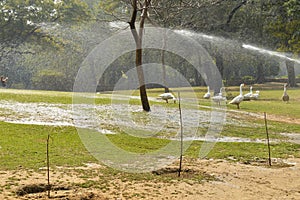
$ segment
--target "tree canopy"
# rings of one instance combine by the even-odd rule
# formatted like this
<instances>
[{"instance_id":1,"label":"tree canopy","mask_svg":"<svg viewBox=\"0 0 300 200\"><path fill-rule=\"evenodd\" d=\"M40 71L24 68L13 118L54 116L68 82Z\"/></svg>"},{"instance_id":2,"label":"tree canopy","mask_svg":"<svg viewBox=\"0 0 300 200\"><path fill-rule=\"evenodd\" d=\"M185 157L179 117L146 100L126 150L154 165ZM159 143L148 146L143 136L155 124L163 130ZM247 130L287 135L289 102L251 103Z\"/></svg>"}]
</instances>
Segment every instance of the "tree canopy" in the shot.
<instances>
[{"instance_id":1,"label":"tree canopy","mask_svg":"<svg viewBox=\"0 0 300 200\"><path fill-rule=\"evenodd\" d=\"M10 52L15 50L26 41L35 43L40 42L51 42L55 41L55 38L48 34L47 30L52 28L60 23L74 23L90 19L92 17L88 8L87 4L79 0L66 0L62 1L58 0L45 0L41 1L27 0L3 0L0 4L0 43L1 53L0 60Z\"/></svg>"},{"instance_id":2,"label":"tree canopy","mask_svg":"<svg viewBox=\"0 0 300 200\"><path fill-rule=\"evenodd\" d=\"M74 79L81 62L92 49L103 40L126 26L118 27L112 27L109 22L126 22L129 29L132 11L132 0L42 0L1 0L0 7L0 74L10 76L8 86L37 89L44 77L59 77L61 86L53 84L53 89L71 90ZM280 51L297 59L300 53L300 2L296 0L242 0L238 1L216 0L151 0L148 6L145 26L154 26L180 30L184 29L196 33L193 38L198 40L214 59L224 79L228 84L232 80L240 81L250 76L255 82L259 75L265 77L278 75L280 60L240 48L242 43L247 43L274 51ZM121 66L131 68L134 63L130 59L134 59L131 54L129 59L122 58L111 65L99 88L113 85L127 68L121 68ZM166 53L173 59L165 58L166 66L173 66L186 75L188 80L197 85L204 84L199 75L194 73L188 64L171 54ZM160 58L161 54L156 51L145 51L142 53L148 55L148 60L155 56ZM202 35L218 38L204 40ZM142 10L138 10L137 20L140 16ZM139 4L143 1L135 1Z\"/></svg>"}]
</instances>

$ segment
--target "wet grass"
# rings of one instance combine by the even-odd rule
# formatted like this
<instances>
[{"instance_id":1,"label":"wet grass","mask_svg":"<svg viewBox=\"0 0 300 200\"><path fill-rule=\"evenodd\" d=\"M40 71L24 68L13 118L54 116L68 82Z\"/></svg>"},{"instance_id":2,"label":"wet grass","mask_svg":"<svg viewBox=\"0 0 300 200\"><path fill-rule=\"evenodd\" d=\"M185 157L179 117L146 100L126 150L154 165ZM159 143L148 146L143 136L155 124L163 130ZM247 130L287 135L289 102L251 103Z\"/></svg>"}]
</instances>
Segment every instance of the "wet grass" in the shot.
<instances>
[{"instance_id":1,"label":"wet grass","mask_svg":"<svg viewBox=\"0 0 300 200\"><path fill-rule=\"evenodd\" d=\"M36 169L46 166L46 142L47 134L51 132L50 151L50 159L53 166L80 166L84 163L91 162L98 162L89 153L85 148L78 135L75 128L71 127L55 127L35 125L25 125L0 122L1 129L0 140L0 170L11 169L18 169L22 168L29 169ZM217 143L207 157L210 158L225 158L232 156L240 160L256 158L265 158L267 155L267 148L266 144L247 143ZM136 137L125 134L118 134L114 135L107 135L110 141L119 147L129 152L142 153L147 153L156 150L168 144L168 140L153 138L144 138ZM290 155L300 157L299 149L300 145L288 143L281 143L277 144L272 144L272 156L281 158L285 158ZM195 141L184 155L196 158L203 142Z\"/></svg>"},{"instance_id":2,"label":"wet grass","mask_svg":"<svg viewBox=\"0 0 300 200\"><path fill-rule=\"evenodd\" d=\"M263 120L253 120L251 124L244 125L247 123L241 123L241 125L236 125L235 124L234 129L232 125L227 125L223 126L223 129L221 134L222 136L235 137L247 138L254 139L266 139L266 129ZM268 129L269 137L272 139L278 139L283 140L287 139L286 137L280 134L281 133L299 133L300 135L300 124L291 124L273 121L269 121L268 124Z\"/></svg>"},{"instance_id":3,"label":"wet grass","mask_svg":"<svg viewBox=\"0 0 300 200\"><path fill-rule=\"evenodd\" d=\"M97 162L84 147L74 127L56 127L33 125L12 124L3 122L0 122L1 129L0 138L0 169L17 169L22 168L37 169L46 165L46 157L45 153L47 133L51 134L50 152L51 158L51 162L53 166L79 166L86 162ZM261 99L257 101L243 102L241 105L241 111L256 112L261 113L265 111L269 114L275 114L281 116L285 116L300 119L300 89L293 89L287 90L291 97L291 102L287 104L280 101L282 93L281 89L261 91ZM233 156L239 160L248 159L252 159L256 157L265 158L267 149L265 144L247 143L217 143L210 153L206 156L209 158L225 158ZM72 93L64 92L40 91L30 91L6 89L1 89L0 96L2 100L25 102L38 102L68 104L72 103ZM143 153L154 151L168 144L168 140L151 137L136 137L124 133L113 135L107 135L110 141L118 145L118 147L130 152ZM240 125L236 125L228 124L224 126L221 135L257 139L266 139L264 121L261 119L241 118L238 114L235 119L240 121ZM271 139L285 139L278 133L300 133L300 125L298 124L268 121L269 131ZM299 152L300 146L296 144L286 143L272 144L272 153L274 157L286 157L290 155L300 157ZM186 153L186 156L193 157L197 157L202 142L194 141ZM95 100L96 104L107 104L111 103L110 94L97 94ZM206 91L206 87L197 87L196 89L200 104L208 105L212 102L200 99ZM149 97L156 97L164 91L161 89L149 90ZM151 102L152 105L156 104L168 107L177 107L177 104L160 102ZM130 99L130 104L140 104L140 99ZM183 90L188 97L194 91ZM201 128L201 134L205 134L207 128ZM232 88L230 92L235 93L237 88ZM233 105L229 105L229 109L235 109ZM115 128L116 133L121 131ZM164 133L159 133L160 137Z\"/></svg>"},{"instance_id":4,"label":"wet grass","mask_svg":"<svg viewBox=\"0 0 300 200\"><path fill-rule=\"evenodd\" d=\"M247 161L261 159L268 159L268 148L266 144L252 143L224 143L216 143L212 151L211 150L205 158L224 159L232 158L238 161ZM300 157L300 144L282 143L279 144L271 144L271 156L274 158L289 158L290 156L295 157ZM203 142L195 141L186 152L186 155L195 158L199 157L199 154L196 152L199 152Z\"/></svg>"},{"instance_id":5,"label":"wet grass","mask_svg":"<svg viewBox=\"0 0 300 200\"><path fill-rule=\"evenodd\" d=\"M260 91L260 99L256 101L246 101L241 103L241 110L243 111L261 113L266 112L266 113L285 117L296 118L300 118L300 88L289 88L288 93L290 97L290 102L286 103L282 102L281 98L283 91L277 87L277 89L267 90L261 86L257 86L257 89L265 89ZM72 104L73 93L69 92L46 91L30 90L1 89L0 94L0 99L2 100L22 102L40 102L49 103ZM202 98L206 91L206 87L196 87L194 88L177 88L173 90L175 95L177 95L177 91L182 91L181 98L191 98L197 96L199 105L202 106L211 106L215 104L210 100L206 100ZM135 105L140 105L140 99L116 100L118 99L111 100L111 94L101 94L91 94L95 97L92 101L92 103L101 104L122 103L128 103ZM156 98L160 94L164 92L163 89L148 89L148 96ZM175 108L179 106L170 102L167 106L164 101L150 101L151 106L156 104ZM231 87L226 89L228 90L227 95L238 96L238 87ZM227 108L236 110L236 106L227 104ZM138 92L137 90L132 93L138 97ZM244 88L244 93L248 92L248 88ZM92 96L90 94L86 96ZM254 91L256 90L254 86Z\"/></svg>"}]
</instances>

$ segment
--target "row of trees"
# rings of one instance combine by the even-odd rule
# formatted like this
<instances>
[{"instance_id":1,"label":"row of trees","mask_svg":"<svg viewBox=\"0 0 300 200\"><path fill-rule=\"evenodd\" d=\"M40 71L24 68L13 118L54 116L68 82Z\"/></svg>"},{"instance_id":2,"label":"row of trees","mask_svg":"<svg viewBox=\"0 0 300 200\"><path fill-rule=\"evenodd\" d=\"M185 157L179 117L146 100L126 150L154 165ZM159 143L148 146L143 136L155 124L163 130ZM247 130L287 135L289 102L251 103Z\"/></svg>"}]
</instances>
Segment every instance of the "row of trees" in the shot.
<instances>
[{"instance_id":1,"label":"row of trees","mask_svg":"<svg viewBox=\"0 0 300 200\"><path fill-rule=\"evenodd\" d=\"M46 0L42 1L4 0L0 3L0 73L9 77L9 87L61 90L71 90L79 67L83 60L93 48L111 34L119 30L111 27L108 22L117 21L126 22L131 29L137 48L141 45L143 34L142 28L146 25L163 27L173 29L186 29L211 35L219 36L219 41L204 40L200 35L194 34L194 39L198 40L212 56L224 79L227 83L250 76L257 82L263 82L266 76L277 76L279 68L279 60L257 54L241 49L241 42L253 44L257 46L289 53L291 57L298 58L300 49L299 42L300 17L299 12L299 0L245 0L237 1L215 0L127 0L108 0L104 1L82 0ZM187 62L167 52L151 51L143 51L139 47L137 52L126 55L112 63L100 82L99 89L110 87L122 76L122 72L154 58L164 66L171 66L182 73L194 85L204 84L202 79ZM295 86L294 62L287 62L287 66L290 84ZM142 82L142 72L139 68L139 77ZM141 56L147 54L143 61Z\"/></svg>"}]
</instances>

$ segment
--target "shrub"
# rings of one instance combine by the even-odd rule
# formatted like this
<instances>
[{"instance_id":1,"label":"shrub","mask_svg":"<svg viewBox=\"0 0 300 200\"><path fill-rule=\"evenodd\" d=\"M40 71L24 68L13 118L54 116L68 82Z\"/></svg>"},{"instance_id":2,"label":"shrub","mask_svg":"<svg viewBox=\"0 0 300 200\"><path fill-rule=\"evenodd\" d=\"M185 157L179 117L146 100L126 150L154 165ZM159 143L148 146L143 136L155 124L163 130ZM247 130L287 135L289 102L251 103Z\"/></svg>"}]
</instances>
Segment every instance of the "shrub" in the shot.
<instances>
[{"instance_id":1,"label":"shrub","mask_svg":"<svg viewBox=\"0 0 300 200\"><path fill-rule=\"evenodd\" d=\"M48 90L64 91L66 89L65 86L64 81L65 83L65 75L61 72L56 71L52 70L40 70L32 79L32 83L33 89Z\"/></svg>"},{"instance_id":2,"label":"shrub","mask_svg":"<svg viewBox=\"0 0 300 200\"><path fill-rule=\"evenodd\" d=\"M246 75L248 76L243 76L242 79L243 83L250 85L250 84L254 84L255 82L255 80L253 76Z\"/></svg>"}]
</instances>

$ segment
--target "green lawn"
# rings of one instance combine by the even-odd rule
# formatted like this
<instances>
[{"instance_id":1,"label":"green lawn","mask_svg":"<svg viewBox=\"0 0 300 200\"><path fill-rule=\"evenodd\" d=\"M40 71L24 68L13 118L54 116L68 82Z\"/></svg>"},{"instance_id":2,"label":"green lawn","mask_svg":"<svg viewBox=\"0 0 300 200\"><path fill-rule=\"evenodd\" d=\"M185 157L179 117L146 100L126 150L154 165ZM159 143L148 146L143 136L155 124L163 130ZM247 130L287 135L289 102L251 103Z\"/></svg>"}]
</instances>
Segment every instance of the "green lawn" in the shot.
<instances>
[{"instance_id":1,"label":"green lawn","mask_svg":"<svg viewBox=\"0 0 300 200\"><path fill-rule=\"evenodd\" d=\"M0 89L0 99L3 100L31 103L29 102L36 102L55 103L68 104L72 103L72 93L68 92L49 91L31 90L27 90L7 89Z\"/></svg>"},{"instance_id":2,"label":"green lawn","mask_svg":"<svg viewBox=\"0 0 300 200\"><path fill-rule=\"evenodd\" d=\"M46 166L46 142L48 133L51 134L50 145L49 152L50 150L51 164L60 165L77 166L89 161L96 161L87 151L81 141L74 127L59 127L36 125L28 125L0 122L1 131L0 138L0 169L12 169L25 168L36 169Z\"/></svg>"},{"instance_id":3,"label":"green lawn","mask_svg":"<svg viewBox=\"0 0 300 200\"><path fill-rule=\"evenodd\" d=\"M36 125L28 125L14 124L1 122L0 125L2 130L0 136L0 168L1 170L26 168L24 169L37 169L46 166L46 144L47 134L51 133L50 146L50 158L51 166L80 166L88 162L97 162L84 147L74 127L55 127ZM250 160L255 158L259 158L263 159L267 158L267 147L265 144L247 143L217 143L212 150L207 156L207 158L220 158L225 159L232 156L239 160ZM143 154L149 152L154 151L168 144L167 140L151 138L139 138L123 134L107 135L107 137L112 143L118 147L130 152L141 153ZM279 144L272 144L272 156L282 158L286 158L291 155L296 157L300 157L299 149L300 145L288 143L281 143ZM202 142L194 141L184 155L193 158L198 156Z\"/></svg>"}]
</instances>

